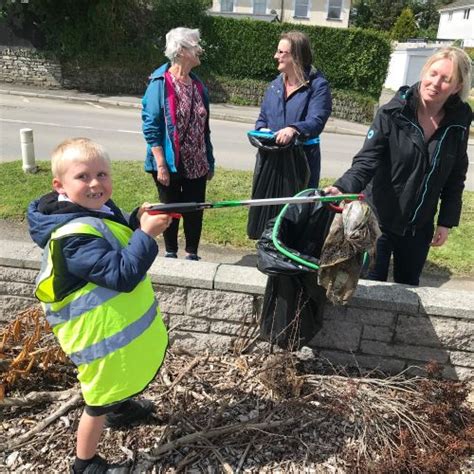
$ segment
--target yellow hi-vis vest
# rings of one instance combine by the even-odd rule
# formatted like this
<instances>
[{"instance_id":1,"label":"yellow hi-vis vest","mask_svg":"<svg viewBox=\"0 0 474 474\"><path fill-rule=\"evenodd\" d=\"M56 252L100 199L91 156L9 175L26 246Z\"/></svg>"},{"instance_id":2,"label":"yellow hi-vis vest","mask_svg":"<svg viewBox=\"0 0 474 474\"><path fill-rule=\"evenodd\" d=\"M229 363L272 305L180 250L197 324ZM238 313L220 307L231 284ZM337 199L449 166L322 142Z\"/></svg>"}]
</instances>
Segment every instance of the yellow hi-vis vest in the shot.
<instances>
[{"instance_id":1,"label":"yellow hi-vis vest","mask_svg":"<svg viewBox=\"0 0 474 474\"><path fill-rule=\"evenodd\" d=\"M150 279L147 275L130 293L120 292L89 283L58 301L54 292L56 275L54 261L61 257L58 239L75 234L95 235L106 239L117 251L127 245L133 232L127 227L111 220L87 217L72 220L52 233L51 238L44 251L42 267L36 281L36 297L41 301L47 319L63 350L78 367L78 376L85 402L91 406L105 406L128 398L144 390L155 376L163 361L168 342L168 337L154 293Z\"/></svg>"}]
</instances>

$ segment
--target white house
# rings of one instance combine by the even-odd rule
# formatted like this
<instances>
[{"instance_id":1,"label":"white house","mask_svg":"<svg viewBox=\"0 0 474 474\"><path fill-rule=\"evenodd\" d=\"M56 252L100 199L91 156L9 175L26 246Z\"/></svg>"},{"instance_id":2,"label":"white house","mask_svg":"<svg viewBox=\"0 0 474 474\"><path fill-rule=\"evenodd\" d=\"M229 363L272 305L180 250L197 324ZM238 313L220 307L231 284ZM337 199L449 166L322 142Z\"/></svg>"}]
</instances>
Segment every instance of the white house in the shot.
<instances>
[{"instance_id":1,"label":"white house","mask_svg":"<svg viewBox=\"0 0 474 474\"><path fill-rule=\"evenodd\" d=\"M225 16L236 18L252 18L260 20L285 22L312 25L348 28L349 15L351 6L351 0L213 0L211 9L209 10L210 14Z\"/></svg>"},{"instance_id":2,"label":"white house","mask_svg":"<svg viewBox=\"0 0 474 474\"><path fill-rule=\"evenodd\" d=\"M439 39L463 40L463 47L474 47L474 0L458 0L439 9L440 17L437 35L438 40Z\"/></svg>"},{"instance_id":3,"label":"white house","mask_svg":"<svg viewBox=\"0 0 474 474\"><path fill-rule=\"evenodd\" d=\"M399 43L394 50L391 55L387 76L384 84L384 88L395 90L404 85L412 85L419 81L422 68L428 57L435 53L438 48L439 50L439 45L428 45L425 43Z\"/></svg>"}]
</instances>

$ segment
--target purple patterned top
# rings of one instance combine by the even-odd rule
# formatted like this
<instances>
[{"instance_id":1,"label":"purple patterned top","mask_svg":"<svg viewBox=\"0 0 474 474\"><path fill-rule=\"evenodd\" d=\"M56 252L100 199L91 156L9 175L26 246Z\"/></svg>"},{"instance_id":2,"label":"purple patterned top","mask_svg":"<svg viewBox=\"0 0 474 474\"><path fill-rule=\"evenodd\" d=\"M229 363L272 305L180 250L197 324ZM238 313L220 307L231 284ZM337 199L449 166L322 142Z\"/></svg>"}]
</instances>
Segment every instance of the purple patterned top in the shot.
<instances>
[{"instance_id":1,"label":"purple patterned top","mask_svg":"<svg viewBox=\"0 0 474 474\"><path fill-rule=\"evenodd\" d=\"M195 83L186 84L170 74L176 95L176 121L177 132L180 142L180 158L184 175L187 179L195 179L205 175L209 172L209 167L206 154L205 135L205 129L207 113L203 100Z\"/></svg>"}]
</instances>

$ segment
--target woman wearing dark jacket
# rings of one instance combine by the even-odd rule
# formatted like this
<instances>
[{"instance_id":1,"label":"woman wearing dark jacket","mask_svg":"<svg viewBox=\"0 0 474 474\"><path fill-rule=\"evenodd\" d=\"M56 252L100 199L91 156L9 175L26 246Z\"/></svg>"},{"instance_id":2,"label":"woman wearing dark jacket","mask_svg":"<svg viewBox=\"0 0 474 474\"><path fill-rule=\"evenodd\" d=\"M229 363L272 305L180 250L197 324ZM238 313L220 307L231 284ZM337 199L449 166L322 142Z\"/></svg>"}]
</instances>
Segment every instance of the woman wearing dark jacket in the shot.
<instances>
[{"instance_id":1,"label":"woman wearing dark jacket","mask_svg":"<svg viewBox=\"0 0 474 474\"><path fill-rule=\"evenodd\" d=\"M281 35L277 50L274 57L277 61L277 67L280 74L269 86L264 96L259 116L255 125L256 129L269 129L276 133L276 141L280 146L288 143L296 136L307 143L304 148L310 171L309 187L318 187L320 172L320 149L318 137L322 132L332 110L332 100L328 82L323 75L312 66L312 54L309 40L305 34L297 31L290 31Z\"/></svg>"},{"instance_id":2,"label":"woman wearing dark jacket","mask_svg":"<svg viewBox=\"0 0 474 474\"><path fill-rule=\"evenodd\" d=\"M369 275L370 280L387 281L390 259L393 253L394 282L417 285L431 245L440 246L445 243L450 228L459 225L462 203L462 194L468 166L467 148L472 112L466 101L471 83L471 62L467 54L461 49L450 47L441 50L430 57L422 69L420 82L410 87L402 87L391 101L380 109L369 131L363 147L355 157L351 168L325 192L335 195L344 192L360 192L371 182L367 190L367 196L377 214L382 233L377 243L377 255L375 264ZM439 205L436 231L433 220Z\"/></svg>"}]
</instances>

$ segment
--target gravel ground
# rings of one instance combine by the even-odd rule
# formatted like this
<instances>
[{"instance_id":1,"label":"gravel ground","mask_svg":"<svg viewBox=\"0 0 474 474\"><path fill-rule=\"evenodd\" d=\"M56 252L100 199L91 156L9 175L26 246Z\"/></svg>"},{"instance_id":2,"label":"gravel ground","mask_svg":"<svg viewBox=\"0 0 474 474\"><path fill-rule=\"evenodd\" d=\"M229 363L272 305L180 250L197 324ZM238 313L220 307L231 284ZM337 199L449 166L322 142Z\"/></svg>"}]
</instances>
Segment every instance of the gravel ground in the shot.
<instances>
[{"instance_id":1,"label":"gravel ground","mask_svg":"<svg viewBox=\"0 0 474 474\"><path fill-rule=\"evenodd\" d=\"M100 453L114 463L128 464L133 473L222 472L226 473L281 472L289 473L414 472L471 472L474 440L474 409L466 400L469 388L467 383L437 380L435 364L426 368L427 377L405 378L403 374L389 377L379 373L348 373L341 367L334 367L305 348L297 352L271 351L269 346L261 345L260 352L248 354L236 352L218 356L205 353L194 354L170 349L160 373L141 396L154 401L156 412L144 424L120 429L106 429L99 447ZM0 336L4 343L0 349L0 386L4 385L6 398L0 397L0 472L25 473L38 472L57 473L66 471L74 458L75 434L82 409L82 400L75 381L74 368L68 364L46 327L37 308L23 313Z\"/></svg>"}]
</instances>

